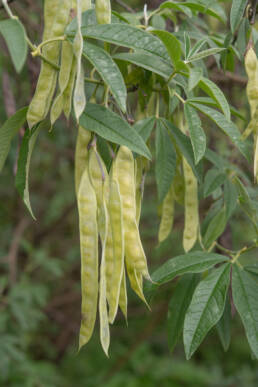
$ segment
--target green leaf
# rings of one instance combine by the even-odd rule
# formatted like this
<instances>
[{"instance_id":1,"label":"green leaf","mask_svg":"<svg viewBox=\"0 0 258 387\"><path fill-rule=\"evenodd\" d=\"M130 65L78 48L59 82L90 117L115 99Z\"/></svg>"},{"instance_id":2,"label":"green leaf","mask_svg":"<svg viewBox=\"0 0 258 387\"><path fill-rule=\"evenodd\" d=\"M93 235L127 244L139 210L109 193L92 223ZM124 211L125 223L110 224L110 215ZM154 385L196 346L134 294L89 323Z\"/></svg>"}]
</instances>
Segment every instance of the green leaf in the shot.
<instances>
[{"instance_id":1,"label":"green leaf","mask_svg":"<svg viewBox=\"0 0 258 387\"><path fill-rule=\"evenodd\" d=\"M234 265L233 270L232 280L232 284L233 300L237 310L242 320L245 330L249 344L256 358L258 359L258 305L257 301L258 285L256 280L237 265Z\"/></svg>"},{"instance_id":2,"label":"green leaf","mask_svg":"<svg viewBox=\"0 0 258 387\"><path fill-rule=\"evenodd\" d=\"M233 0L230 14L230 22L231 30L232 34L234 34L241 21L242 17L243 17L247 2L247 0Z\"/></svg>"},{"instance_id":3,"label":"green leaf","mask_svg":"<svg viewBox=\"0 0 258 387\"><path fill-rule=\"evenodd\" d=\"M223 315L219 321L216 326L218 334L219 337L222 345L225 352L227 352L229 348L231 339L231 319L232 321L231 314L231 305L230 300L228 294Z\"/></svg>"},{"instance_id":4,"label":"green leaf","mask_svg":"<svg viewBox=\"0 0 258 387\"><path fill-rule=\"evenodd\" d=\"M167 8L174 9L180 12L184 13L190 18L192 17L192 13L190 9L184 6L183 3L180 3L180 6L179 3L167 2L160 5L161 10L163 8ZM165 3L165 7L164 5Z\"/></svg>"},{"instance_id":5,"label":"green leaf","mask_svg":"<svg viewBox=\"0 0 258 387\"><path fill-rule=\"evenodd\" d=\"M12 59L14 65L17 72L19 73L22 69L26 60L28 47L27 48L26 34L25 30L23 26L19 20L13 19L7 19L0 22L0 32L3 36L5 40Z\"/></svg>"},{"instance_id":6,"label":"green leaf","mask_svg":"<svg viewBox=\"0 0 258 387\"><path fill-rule=\"evenodd\" d=\"M210 195L218 188L223 184L226 178L226 177L225 173L221 172L219 170L212 168L214 169L210 169L207 173L204 180L204 198L208 197Z\"/></svg>"},{"instance_id":7,"label":"green leaf","mask_svg":"<svg viewBox=\"0 0 258 387\"><path fill-rule=\"evenodd\" d=\"M191 63L195 61L198 61L212 55L215 55L225 50L225 48L221 48L217 47L219 48L211 48L197 53L191 56L190 55L186 61L185 59L185 63Z\"/></svg>"},{"instance_id":8,"label":"green leaf","mask_svg":"<svg viewBox=\"0 0 258 387\"><path fill-rule=\"evenodd\" d=\"M126 47L137 50L141 49L151 54L155 55L169 63L169 57L166 49L159 39L151 34L140 29L129 25L117 23L118 24L109 24L92 26L82 27L82 33L84 38L90 38L108 42L119 46ZM70 31L68 28L67 33L68 36L74 36L74 31Z\"/></svg>"},{"instance_id":9,"label":"green leaf","mask_svg":"<svg viewBox=\"0 0 258 387\"><path fill-rule=\"evenodd\" d=\"M175 68L177 67L177 63L180 61L181 57L181 45L179 40L171 33L167 31L161 30L152 30L151 32L158 36L158 38L162 41L166 48L171 59L172 63Z\"/></svg>"},{"instance_id":10,"label":"green leaf","mask_svg":"<svg viewBox=\"0 0 258 387\"><path fill-rule=\"evenodd\" d=\"M188 33L185 30L184 34L184 38L185 54L185 59L187 59L191 48L191 41Z\"/></svg>"},{"instance_id":11,"label":"green leaf","mask_svg":"<svg viewBox=\"0 0 258 387\"><path fill-rule=\"evenodd\" d=\"M230 116L231 116L230 112L230 108L228 103L223 93L214 82L213 82L207 78L203 77L200 81L199 84L200 88L216 101L218 105L221 109L227 119L230 121Z\"/></svg>"},{"instance_id":12,"label":"green leaf","mask_svg":"<svg viewBox=\"0 0 258 387\"><path fill-rule=\"evenodd\" d=\"M189 74L188 87L189 91L193 90L198 84L203 75L203 69L201 68L191 68Z\"/></svg>"},{"instance_id":13,"label":"green leaf","mask_svg":"<svg viewBox=\"0 0 258 387\"><path fill-rule=\"evenodd\" d=\"M184 276L180 279L172 296L169 303L168 310L168 318L167 322L168 336L168 342L170 350L173 351L180 337L183 330L184 321L186 312L189 306L195 289L198 282L198 277L195 275L189 274Z\"/></svg>"},{"instance_id":14,"label":"green leaf","mask_svg":"<svg viewBox=\"0 0 258 387\"><path fill-rule=\"evenodd\" d=\"M133 151L150 159L151 159L151 154L149 150L141 136L137 133L133 127L129 126L129 124L118 115L107 108L106 107L95 104L88 103L85 110L82 115L80 119L80 125L87 130L91 130L107 140L115 143L121 145L125 145Z\"/></svg>"},{"instance_id":15,"label":"green leaf","mask_svg":"<svg viewBox=\"0 0 258 387\"><path fill-rule=\"evenodd\" d=\"M134 128L136 132L138 132L143 139L145 143L147 142L154 128L155 122L156 122L156 118L153 116L154 117L149 117L141 120L135 123L133 127Z\"/></svg>"},{"instance_id":16,"label":"green leaf","mask_svg":"<svg viewBox=\"0 0 258 387\"><path fill-rule=\"evenodd\" d=\"M203 280L199 284L194 292L192 300L185 317L183 337L186 356L188 361L190 359L212 327L219 321L222 316L224 310L230 279L230 272L231 266L229 262L214 270Z\"/></svg>"},{"instance_id":17,"label":"green leaf","mask_svg":"<svg viewBox=\"0 0 258 387\"><path fill-rule=\"evenodd\" d=\"M244 156L249 160L250 154L248 147L245 142L243 142L241 138L241 134L238 129L236 125L232 122L227 120L224 115L217 111L207 106L202 105L197 103L190 103L191 105L192 106L196 108L211 119L213 121L226 133L231 140L237 147Z\"/></svg>"},{"instance_id":18,"label":"green leaf","mask_svg":"<svg viewBox=\"0 0 258 387\"><path fill-rule=\"evenodd\" d=\"M168 192L175 174L177 156L176 158L176 151L172 142L168 134L167 130L162 121L158 119L156 122L156 156L155 173L158 191L158 197L160 202L162 202Z\"/></svg>"},{"instance_id":19,"label":"green leaf","mask_svg":"<svg viewBox=\"0 0 258 387\"><path fill-rule=\"evenodd\" d=\"M187 104L184 105L184 111L187 123L194 154L195 162L197 165L199 162L203 157L205 153L206 149L206 136L201 125L201 121L198 114L195 109L190 106Z\"/></svg>"},{"instance_id":20,"label":"green leaf","mask_svg":"<svg viewBox=\"0 0 258 387\"><path fill-rule=\"evenodd\" d=\"M0 172L1 172L5 162L10 149L11 142L13 138L24 124L26 121L26 116L28 108L24 107L16 112L13 116L8 119L7 120L0 128Z\"/></svg>"},{"instance_id":21,"label":"green leaf","mask_svg":"<svg viewBox=\"0 0 258 387\"><path fill-rule=\"evenodd\" d=\"M175 140L176 143L181 152L184 156L191 167L196 177L200 180L200 175L195 165L195 162L194 155L190 139L185 135L182 133L180 129L179 129L169 121L165 119L161 119L165 125L168 129Z\"/></svg>"},{"instance_id":22,"label":"green leaf","mask_svg":"<svg viewBox=\"0 0 258 387\"><path fill-rule=\"evenodd\" d=\"M197 3L192 1L188 1L186 2L178 2L176 3L177 5L186 7L194 11L200 12L204 14L207 14L216 18L223 22L225 22L225 17L222 13L217 10L212 8L213 7L208 7L199 3ZM165 1L167 2L162 3L160 7L161 9L166 8L174 8L173 3L174 2L169 1Z\"/></svg>"},{"instance_id":23,"label":"green leaf","mask_svg":"<svg viewBox=\"0 0 258 387\"><path fill-rule=\"evenodd\" d=\"M174 279L176 276L181 275L188 273L200 273L209 269L215 265L223 262L228 261L228 257L219 254L209 253L201 251L195 251L182 255L178 256L169 260L164 264L157 269L152 275L152 279L157 285L161 285Z\"/></svg>"},{"instance_id":24,"label":"green leaf","mask_svg":"<svg viewBox=\"0 0 258 387\"><path fill-rule=\"evenodd\" d=\"M29 179L30 163L32 154L36 140L41 129L51 125L46 121L44 121L39 124L35 125L31 130L28 127L23 138L19 154L17 172L15 180L15 186L24 202L31 215L34 220L36 220L32 210L30 202L29 187Z\"/></svg>"},{"instance_id":25,"label":"green leaf","mask_svg":"<svg viewBox=\"0 0 258 387\"><path fill-rule=\"evenodd\" d=\"M254 224L256 224L256 228L257 226L257 217L258 215L252 201L246 188L238 177L235 176L233 180L238 192L238 199L241 206L245 212L249 217L249 218L253 220Z\"/></svg>"},{"instance_id":26,"label":"green leaf","mask_svg":"<svg viewBox=\"0 0 258 387\"><path fill-rule=\"evenodd\" d=\"M226 225L227 221L226 214L224 206L212 219L210 223L204 236L203 241L204 246L208 249L212 244L215 240L217 240L220 235L224 232Z\"/></svg>"},{"instance_id":27,"label":"green leaf","mask_svg":"<svg viewBox=\"0 0 258 387\"><path fill-rule=\"evenodd\" d=\"M227 221L230 218L234 212L235 208L236 209L238 197L238 193L236 188L234 184L229 180L226 180L224 183L224 201L225 209L226 213L225 213Z\"/></svg>"},{"instance_id":28,"label":"green leaf","mask_svg":"<svg viewBox=\"0 0 258 387\"><path fill-rule=\"evenodd\" d=\"M170 65L159 58L155 55L148 54L135 52L133 53L120 53L113 55L114 60L115 59L129 62L152 72L161 76L167 79L172 73L173 69Z\"/></svg>"},{"instance_id":29,"label":"green leaf","mask_svg":"<svg viewBox=\"0 0 258 387\"><path fill-rule=\"evenodd\" d=\"M106 51L100 47L93 44L89 42L85 42L83 49L83 54L91 63L96 69L102 78L109 88L121 110L124 112L126 111L126 104L127 92L123 77L117 65Z\"/></svg>"}]
</instances>

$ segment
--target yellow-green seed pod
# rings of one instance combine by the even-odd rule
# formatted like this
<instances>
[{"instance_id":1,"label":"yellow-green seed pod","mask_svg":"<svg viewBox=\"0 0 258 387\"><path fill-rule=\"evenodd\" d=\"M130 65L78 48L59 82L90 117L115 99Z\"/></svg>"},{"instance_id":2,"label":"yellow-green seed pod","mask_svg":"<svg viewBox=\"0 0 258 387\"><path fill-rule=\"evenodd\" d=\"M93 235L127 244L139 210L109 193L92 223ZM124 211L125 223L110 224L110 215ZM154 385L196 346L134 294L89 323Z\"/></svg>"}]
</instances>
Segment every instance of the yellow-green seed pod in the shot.
<instances>
[{"instance_id":1,"label":"yellow-green seed pod","mask_svg":"<svg viewBox=\"0 0 258 387\"><path fill-rule=\"evenodd\" d=\"M96 16L98 24L110 24L111 22L111 5L110 0L95 0L95 4Z\"/></svg>"},{"instance_id":2,"label":"yellow-green seed pod","mask_svg":"<svg viewBox=\"0 0 258 387\"><path fill-rule=\"evenodd\" d=\"M150 277L148 272L147 261L140 238L139 231L136 219L135 181L134 160L132 152L126 146L121 146L114 162L113 173L115 178L118 182L122 200L123 216L125 239L125 251L126 259L132 263L133 267L145 277L149 279Z\"/></svg>"},{"instance_id":3,"label":"yellow-green seed pod","mask_svg":"<svg viewBox=\"0 0 258 387\"><path fill-rule=\"evenodd\" d=\"M162 210L161 221L159 229L158 237L159 243L160 243L167 239L167 238L171 232L173 226L174 218L174 189L173 184L172 184L162 204Z\"/></svg>"},{"instance_id":4,"label":"yellow-green seed pod","mask_svg":"<svg viewBox=\"0 0 258 387\"><path fill-rule=\"evenodd\" d=\"M126 257L126 264L127 272L129 279L131 287L133 290L144 303L149 307L149 306L145 298L143 291L142 281L142 277L140 273L136 271L133 266L131 261Z\"/></svg>"},{"instance_id":5,"label":"yellow-green seed pod","mask_svg":"<svg viewBox=\"0 0 258 387\"><path fill-rule=\"evenodd\" d=\"M195 244L198 237L199 224L198 201L198 188L197 181L190 166L187 161L183 158L183 164L185 183L185 221L183 239L183 246L185 251L188 252Z\"/></svg>"},{"instance_id":6,"label":"yellow-green seed pod","mask_svg":"<svg viewBox=\"0 0 258 387\"><path fill-rule=\"evenodd\" d=\"M137 157L137 159L135 161L135 176L136 196L136 221L139 226L141 212L141 208L143 193L143 178L144 180L143 173L143 158L141 157Z\"/></svg>"},{"instance_id":7,"label":"yellow-green seed pod","mask_svg":"<svg viewBox=\"0 0 258 387\"><path fill-rule=\"evenodd\" d=\"M63 93L63 110L65 115L67 119L69 119L71 112L72 105L73 91L76 77L76 73L77 69L76 60L74 56L73 57L73 62L72 66L68 83L66 88Z\"/></svg>"},{"instance_id":8,"label":"yellow-green seed pod","mask_svg":"<svg viewBox=\"0 0 258 387\"><path fill-rule=\"evenodd\" d=\"M120 193L119 186L116 180L111 179L110 184L109 213L110 217L110 221L112 232L114 261L113 268L112 283L109 306L110 307L109 314L109 319L110 323L113 323L116 316L119 302L119 298L121 285L124 269L124 256L125 252L124 245L124 233L123 220L122 205L122 201Z\"/></svg>"},{"instance_id":9,"label":"yellow-green seed pod","mask_svg":"<svg viewBox=\"0 0 258 387\"><path fill-rule=\"evenodd\" d=\"M80 186L81 178L84 172L86 167L86 163L88 155L88 146L91 139L91 132L86 130L80 126L79 125L78 132L75 154L75 185L76 195L78 194L79 186Z\"/></svg>"},{"instance_id":10,"label":"yellow-green seed pod","mask_svg":"<svg viewBox=\"0 0 258 387\"><path fill-rule=\"evenodd\" d=\"M102 347L108 357L108 353L110 342L110 335L108 317L107 305L106 284L106 250L105 252L108 233L108 227L109 223L108 214L105 196L105 189L108 183L104 184L102 200L102 211L101 211L103 218L103 230L102 249L102 253L100 271L100 278L99 301L99 305L100 327L100 336Z\"/></svg>"},{"instance_id":11,"label":"yellow-green seed pod","mask_svg":"<svg viewBox=\"0 0 258 387\"><path fill-rule=\"evenodd\" d=\"M258 135L256 135L255 151L254 162L254 173L255 181L258 185Z\"/></svg>"},{"instance_id":12,"label":"yellow-green seed pod","mask_svg":"<svg viewBox=\"0 0 258 387\"><path fill-rule=\"evenodd\" d=\"M124 267L123 274L120 290L119 302L119 306L125 318L125 319L127 323L127 301L128 303L127 297L127 293L126 278L125 269Z\"/></svg>"},{"instance_id":13,"label":"yellow-green seed pod","mask_svg":"<svg viewBox=\"0 0 258 387\"><path fill-rule=\"evenodd\" d=\"M253 117L255 113L256 109L258 105L258 62L256 54L253 48L250 48L247 52L245 59L245 63L246 71L248 76L247 93L248 98L251 109L251 117Z\"/></svg>"},{"instance_id":14,"label":"yellow-green seed pod","mask_svg":"<svg viewBox=\"0 0 258 387\"><path fill-rule=\"evenodd\" d=\"M96 319L98 290L98 238L97 215L97 204L95 192L90 182L88 174L88 169L86 165L82 178L78 194L78 207L79 211L80 233L81 261L81 276L82 298L82 319L80 332L79 347L80 348L88 342L92 335Z\"/></svg>"},{"instance_id":15,"label":"yellow-green seed pod","mask_svg":"<svg viewBox=\"0 0 258 387\"><path fill-rule=\"evenodd\" d=\"M43 61L41 66L41 70L34 96L30 104L27 114L27 120L30 128L31 128L46 117L48 113L56 87L57 75L57 70L51 65ZM64 35L64 32L70 18L71 0L64 2L61 0L52 0L51 2L47 1L45 3L45 9L44 14L49 15L55 8L55 16L54 21L46 22L46 26L52 25L51 32L44 34L46 36L50 39L56 38ZM46 45L43 49L43 56L55 65L58 65L60 48L60 42L54 42Z\"/></svg>"},{"instance_id":16,"label":"yellow-green seed pod","mask_svg":"<svg viewBox=\"0 0 258 387\"><path fill-rule=\"evenodd\" d=\"M74 59L73 56L73 50L72 46L70 42L64 41L62 44L61 66L60 69L58 82L59 86L59 92L54 101L51 110L50 117L51 125L53 125L57 119L58 119L62 112L64 107L64 100L63 95L68 86L72 69Z\"/></svg>"}]
</instances>

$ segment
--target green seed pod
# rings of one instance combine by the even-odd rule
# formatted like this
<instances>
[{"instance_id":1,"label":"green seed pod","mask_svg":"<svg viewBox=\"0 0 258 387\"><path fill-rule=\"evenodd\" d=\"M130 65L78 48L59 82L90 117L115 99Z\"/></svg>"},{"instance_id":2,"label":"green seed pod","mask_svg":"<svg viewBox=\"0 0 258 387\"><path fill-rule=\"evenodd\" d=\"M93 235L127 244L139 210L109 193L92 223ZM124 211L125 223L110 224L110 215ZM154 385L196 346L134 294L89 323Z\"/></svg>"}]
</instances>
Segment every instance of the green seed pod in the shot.
<instances>
[{"instance_id":1,"label":"green seed pod","mask_svg":"<svg viewBox=\"0 0 258 387\"><path fill-rule=\"evenodd\" d=\"M111 22L111 5L110 0L95 0L95 6L97 22L100 24L110 24Z\"/></svg>"}]
</instances>

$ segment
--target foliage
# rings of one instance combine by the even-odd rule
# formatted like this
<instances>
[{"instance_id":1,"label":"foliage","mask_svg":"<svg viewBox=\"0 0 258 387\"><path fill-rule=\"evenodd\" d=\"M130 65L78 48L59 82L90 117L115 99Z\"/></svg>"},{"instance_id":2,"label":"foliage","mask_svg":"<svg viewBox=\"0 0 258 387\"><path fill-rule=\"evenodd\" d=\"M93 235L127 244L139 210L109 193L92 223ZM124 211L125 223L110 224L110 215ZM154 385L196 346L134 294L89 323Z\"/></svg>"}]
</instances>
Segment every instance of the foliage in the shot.
<instances>
[{"instance_id":1,"label":"foliage","mask_svg":"<svg viewBox=\"0 0 258 387\"><path fill-rule=\"evenodd\" d=\"M99 153L109 171L113 155L122 144L134 151L135 160L142 160L144 181L146 176L146 193L144 197L141 230L146 246L146 253L152 256L153 240L157 234L157 221L152 202L157 203L159 215L163 216L165 198L172 186L175 224L171 235L154 252L163 257L162 262L157 262L151 276L154 282L146 282L144 286L146 297L152 301L154 326L160 326L155 316L166 313L168 304L168 343L171 350L181 351L179 340L182 335L187 359L201 346L196 356L201 356L206 347L201 344L208 332L217 332L224 349L231 351L230 339L239 328L241 319L253 357L258 358L258 337L256 292L257 288L257 269L255 262L257 251L258 224L257 189L253 182L252 154L257 140L257 122L246 132L249 116L246 109L240 110L229 89L222 90L217 84L220 78L242 84L242 78L232 74L235 69L243 75L246 50L252 45L258 55L258 35L255 28L251 1L246 10L247 1L232 1L231 12L223 2L215 1L208 5L202 0L182 2L166 1L155 9L136 12L113 12L111 24L97 25L94 9L82 14L83 64L85 71L85 89L88 102L80 118L80 126L94 133ZM52 292L59 282L71 274L71 266L77 264L79 250L73 235L71 242L62 247L62 239L70 238L74 225L74 217L68 214L67 225L56 248L49 234L49 242L43 247L39 246L43 234L37 229L28 242L22 239L20 251L19 280L12 270L12 252L7 253L8 245L4 243L0 251L6 258L3 262L0 289L2 295L0 326L2 341L0 363L2 383L17 386L25 381L28 386L37 385L37 379L45 386L72 385L76 379L79 386L90 375L89 385L102 382L106 375L112 375L107 385L119 387L125 378L134 386L164 384L228 385L233 381L240 385L248 373L250 384L257 385L257 376L248 367L240 371L235 378L219 374L212 366L213 352L207 350L208 361L199 368L194 364L177 360L177 365L171 372L169 359L165 356L159 359L159 352L164 353L164 343L145 343L145 334L132 358L123 360L123 354L130 340L130 333L124 342L114 344L117 354L98 376L98 364L104 360L95 348L96 336L90 345L96 364L89 363L84 371L82 366L74 364L74 373L65 372L68 363L76 362L70 354L58 355L51 342L61 329L53 322L47 341L43 344L39 332L43 333L47 315L53 312L51 305ZM50 133L46 134L49 124L47 119L27 130L20 146L15 186L31 213L34 207L36 216L50 235L65 206L73 209L72 164L70 150L75 138L63 131L64 122L61 118ZM44 49L31 43L23 26L7 7L9 19L0 21L0 31L5 39L15 68L18 72L22 70L27 53L27 41L34 55L44 60ZM8 152L7 165L3 168L2 177L8 184L3 189L6 197L10 189L11 166L14 162L18 131L24 124L27 107L17 111L0 127L0 163L4 165ZM42 176L37 176L37 167L43 171L51 193L57 191L48 204L46 214L40 194L33 193L38 184L43 185ZM8 210L2 208L3 240L11 238L13 230L8 224ZM66 27L65 36L72 44L77 32L77 18ZM32 151L39 134L38 146L47 148L48 152L41 156L35 154L30 168ZM62 158L58 168L50 171L52 156L61 152ZM123 371L116 375L116 356L127 364ZM79 298L78 265L77 276L71 288ZM17 233L28 228L27 216L19 225ZM33 183L31 207L29 191L29 167ZM62 314L56 321L62 324L68 322L70 317ZM62 373L50 361L59 357ZM137 322L132 321L129 307L129 319L133 329L138 329ZM154 178L157 186L157 197L152 193ZM71 332L78 331L78 318L74 328L71 322ZM200 214L193 224L193 209ZM120 314L114 333L122 324ZM225 239L232 232L233 240L228 243ZM86 351L78 356L83 364ZM214 373L214 382L210 384L210 372ZM129 296L137 306L137 302L129 290ZM42 353L50 362L40 360ZM145 358L144 364L139 368L140 359ZM154 224L146 219L156 219ZM185 251L178 247L180 241ZM53 253L60 258L50 258ZM166 259L172 251L173 258ZM77 303L76 315L80 316ZM249 231L241 234L241 228ZM160 367L152 367L155 361Z\"/></svg>"}]
</instances>

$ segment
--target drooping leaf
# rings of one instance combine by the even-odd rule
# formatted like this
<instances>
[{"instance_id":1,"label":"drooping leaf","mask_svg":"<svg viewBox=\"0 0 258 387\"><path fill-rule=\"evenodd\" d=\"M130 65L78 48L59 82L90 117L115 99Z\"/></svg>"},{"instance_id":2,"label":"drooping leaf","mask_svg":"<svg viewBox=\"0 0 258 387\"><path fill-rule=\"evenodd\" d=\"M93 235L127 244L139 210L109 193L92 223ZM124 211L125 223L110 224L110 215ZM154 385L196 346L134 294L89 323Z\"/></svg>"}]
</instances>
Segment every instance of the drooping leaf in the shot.
<instances>
[{"instance_id":1,"label":"drooping leaf","mask_svg":"<svg viewBox=\"0 0 258 387\"><path fill-rule=\"evenodd\" d=\"M226 214L224 206L212 219L209 224L206 232L203 238L203 242L204 246L208 249L212 244L213 242L217 240L220 235L222 234L225 229L227 221Z\"/></svg>"},{"instance_id":2,"label":"drooping leaf","mask_svg":"<svg viewBox=\"0 0 258 387\"><path fill-rule=\"evenodd\" d=\"M35 143L39 134L40 130L47 126L51 126L46 120L34 126L32 129L27 129L23 138L19 154L17 170L15 181L15 186L24 202L31 215L34 220L36 219L33 213L30 202L29 185L29 178L30 164L31 158Z\"/></svg>"},{"instance_id":3,"label":"drooping leaf","mask_svg":"<svg viewBox=\"0 0 258 387\"><path fill-rule=\"evenodd\" d=\"M156 120L156 156L155 173L158 191L158 197L160 202L163 200L168 192L175 174L176 164L176 151L172 142L169 136L166 128L161 120Z\"/></svg>"},{"instance_id":4,"label":"drooping leaf","mask_svg":"<svg viewBox=\"0 0 258 387\"><path fill-rule=\"evenodd\" d=\"M108 42L119 46L126 47L137 50L141 49L162 59L169 63L169 57L167 51L165 47L159 39L153 35L140 29L130 25L117 23L118 24L108 24L89 26L82 27L82 33L84 38L90 38ZM66 32L68 36L74 37L74 31L68 28Z\"/></svg>"},{"instance_id":5,"label":"drooping leaf","mask_svg":"<svg viewBox=\"0 0 258 387\"><path fill-rule=\"evenodd\" d=\"M230 271L231 265L228 263L214 270L204 279L200 282L195 291L190 305L186 314L184 325L184 332L183 334L185 351L188 361L197 349L211 328L219 321L223 314L230 280Z\"/></svg>"},{"instance_id":6,"label":"drooping leaf","mask_svg":"<svg viewBox=\"0 0 258 387\"><path fill-rule=\"evenodd\" d=\"M219 337L222 345L225 352L227 352L229 348L231 339L231 319L232 321L231 314L231 305L230 300L228 295L227 298L224 311L222 316L216 326L218 334Z\"/></svg>"},{"instance_id":7,"label":"drooping leaf","mask_svg":"<svg viewBox=\"0 0 258 387\"><path fill-rule=\"evenodd\" d=\"M230 108L226 98L225 97L223 93L217 85L213 82L207 78L203 77L202 78L199 83L200 88L204 91L212 98L216 101L218 105L221 109L227 119L230 121Z\"/></svg>"},{"instance_id":8,"label":"drooping leaf","mask_svg":"<svg viewBox=\"0 0 258 387\"><path fill-rule=\"evenodd\" d=\"M248 147L245 142L242 141L240 132L239 131L236 125L232 122L227 120L224 116L224 115L208 106L206 106L196 103L190 103L192 106L196 108L211 119L213 121L226 133L231 140L237 147L244 156L245 156L248 160L250 156L250 152L248 151Z\"/></svg>"},{"instance_id":9,"label":"drooping leaf","mask_svg":"<svg viewBox=\"0 0 258 387\"><path fill-rule=\"evenodd\" d=\"M83 54L92 64L96 69L102 78L109 88L121 110L124 112L126 111L126 104L127 92L123 77L117 65L106 51L100 47L91 43L87 41L84 45L83 50Z\"/></svg>"},{"instance_id":10,"label":"drooping leaf","mask_svg":"<svg viewBox=\"0 0 258 387\"><path fill-rule=\"evenodd\" d=\"M192 1L188 1L184 2L178 2L175 4L186 7L192 10L193 11L201 12L202 13L207 14L216 18L223 22L225 22L226 18L224 14L218 9L213 9L213 7L208 7L205 5ZM167 2L162 3L160 7L161 8L174 8L173 3L174 2L169 1L165 1Z\"/></svg>"},{"instance_id":11,"label":"drooping leaf","mask_svg":"<svg viewBox=\"0 0 258 387\"><path fill-rule=\"evenodd\" d=\"M246 9L247 0L233 0L230 14L230 21L231 31L233 35L239 25L244 13L245 7Z\"/></svg>"},{"instance_id":12,"label":"drooping leaf","mask_svg":"<svg viewBox=\"0 0 258 387\"><path fill-rule=\"evenodd\" d=\"M233 297L234 303L243 323L249 344L256 358L258 359L258 305L257 300L258 284L256 280L250 275L242 269L236 265L234 265L233 270L232 281L232 285Z\"/></svg>"},{"instance_id":13,"label":"drooping leaf","mask_svg":"<svg viewBox=\"0 0 258 387\"><path fill-rule=\"evenodd\" d=\"M168 342L170 350L173 351L180 337L183 330L184 321L186 312L189 306L195 289L198 282L198 276L191 274L187 274L180 279L172 296L169 303L168 312L167 328L168 332Z\"/></svg>"},{"instance_id":14,"label":"drooping leaf","mask_svg":"<svg viewBox=\"0 0 258 387\"><path fill-rule=\"evenodd\" d=\"M254 264L252 265L248 265L244 266L244 269L250 273L256 276L258 276L258 264Z\"/></svg>"},{"instance_id":15,"label":"drooping leaf","mask_svg":"<svg viewBox=\"0 0 258 387\"><path fill-rule=\"evenodd\" d=\"M16 112L13 116L8 119L7 120L0 128L0 173L1 171L5 162L10 149L11 142L13 138L24 124L26 120L26 116L28 108L24 107Z\"/></svg>"},{"instance_id":16,"label":"drooping leaf","mask_svg":"<svg viewBox=\"0 0 258 387\"><path fill-rule=\"evenodd\" d=\"M225 173L221 172L221 171L214 168L212 169L210 169L207 173L204 180L204 198L208 197L210 195L218 188L223 184L226 178L226 177Z\"/></svg>"},{"instance_id":17,"label":"drooping leaf","mask_svg":"<svg viewBox=\"0 0 258 387\"><path fill-rule=\"evenodd\" d=\"M178 147L184 156L191 167L196 177L200 180L200 175L195 165L195 162L194 155L190 139L179 129L173 124L169 121L163 118L161 119L172 135L173 136Z\"/></svg>"},{"instance_id":18,"label":"drooping leaf","mask_svg":"<svg viewBox=\"0 0 258 387\"><path fill-rule=\"evenodd\" d=\"M151 116L153 117L148 117L137 122L133 126L136 131L137 132L138 132L145 142L147 142L154 128L155 122L156 121L155 117Z\"/></svg>"},{"instance_id":19,"label":"drooping leaf","mask_svg":"<svg viewBox=\"0 0 258 387\"><path fill-rule=\"evenodd\" d=\"M125 145L133 151L150 159L151 159L151 155L149 150L141 136L137 133L133 127L129 126L129 124L118 115L107 108L106 107L95 104L88 103L85 110L82 115L80 119L80 125L87 130L89 129L107 140L115 143L121 145Z\"/></svg>"},{"instance_id":20,"label":"drooping leaf","mask_svg":"<svg viewBox=\"0 0 258 387\"><path fill-rule=\"evenodd\" d=\"M171 33L167 31L163 30L152 30L152 34L153 33L160 38L159 39L163 42L167 50L171 60L174 67L177 68L177 63L180 61L181 57L181 45L179 40Z\"/></svg>"},{"instance_id":21,"label":"drooping leaf","mask_svg":"<svg viewBox=\"0 0 258 387\"><path fill-rule=\"evenodd\" d=\"M0 32L4 37L14 65L17 72L19 73L22 69L26 60L28 48L26 38L26 33L24 28L20 21L15 19L7 19L0 22Z\"/></svg>"},{"instance_id":22,"label":"drooping leaf","mask_svg":"<svg viewBox=\"0 0 258 387\"><path fill-rule=\"evenodd\" d=\"M170 65L159 58L155 55L148 54L144 53L133 52L131 53L120 53L113 55L114 60L115 59L129 62L152 72L156 74L160 75L166 79L172 74L173 69Z\"/></svg>"},{"instance_id":23,"label":"drooping leaf","mask_svg":"<svg viewBox=\"0 0 258 387\"><path fill-rule=\"evenodd\" d=\"M194 154L195 159L195 163L198 164L199 162L203 157L205 153L206 149L206 136L201 125L201 121L198 114L194 108L187 104L185 104L184 107L184 111L187 123Z\"/></svg>"}]
</instances>

